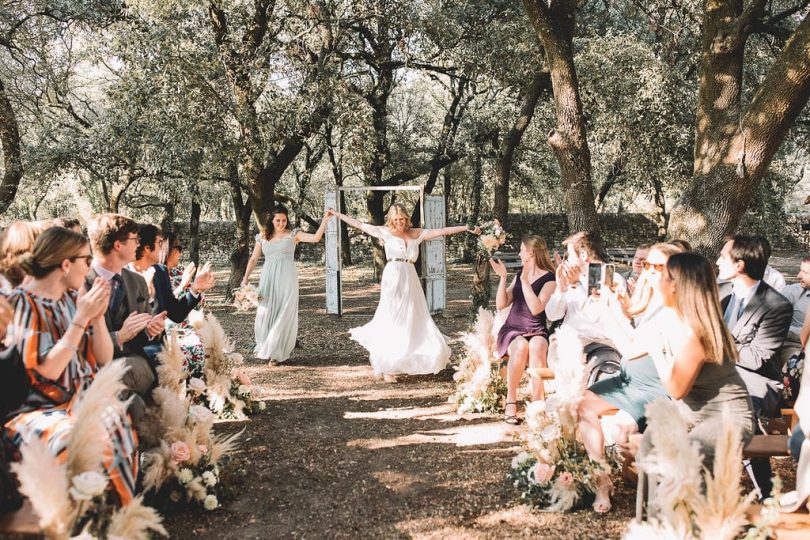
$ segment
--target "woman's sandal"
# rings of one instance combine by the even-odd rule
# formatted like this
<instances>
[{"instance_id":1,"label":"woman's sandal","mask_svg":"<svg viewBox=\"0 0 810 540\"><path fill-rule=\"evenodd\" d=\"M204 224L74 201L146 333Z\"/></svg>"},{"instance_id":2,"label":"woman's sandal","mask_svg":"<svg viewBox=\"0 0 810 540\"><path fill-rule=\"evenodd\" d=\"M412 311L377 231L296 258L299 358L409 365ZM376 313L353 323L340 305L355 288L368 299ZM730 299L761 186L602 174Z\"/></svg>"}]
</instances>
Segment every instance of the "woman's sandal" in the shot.
<instances>
[{"instance_id":1,"label":"woman's sandal","mask_svg":"<svg viewBox=\"0 0 810 540\"><path fill-rule=\"evenodd\" d=\"M510 405L515 405L515 414L508 414L504 413L504 422L511 425L517 425L521 422L517 415L517 402L506 402L506 408Z\"/></svg>"}]
</instances>

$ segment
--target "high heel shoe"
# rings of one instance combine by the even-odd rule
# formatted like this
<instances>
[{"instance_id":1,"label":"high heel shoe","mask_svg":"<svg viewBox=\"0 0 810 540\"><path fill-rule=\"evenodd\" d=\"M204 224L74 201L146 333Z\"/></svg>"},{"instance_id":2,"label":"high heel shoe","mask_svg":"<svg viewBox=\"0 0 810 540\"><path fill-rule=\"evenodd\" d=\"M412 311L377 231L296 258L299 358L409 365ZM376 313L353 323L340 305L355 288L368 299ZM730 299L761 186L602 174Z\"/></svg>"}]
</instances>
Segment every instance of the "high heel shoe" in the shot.
<instances>
[{"instance_id":1,"label":"high heel shoe","mask_svg":"<svg viewBox=\"0 0 810 540\"><path fill-rule=\"evenodd\" d=\"M511 405L515 406L515 414L508 414L504 411L504 422L511 425L517 425L521 422L517 415L517 402L507 402L505 408Z\"/></svg>"}]
</instances>

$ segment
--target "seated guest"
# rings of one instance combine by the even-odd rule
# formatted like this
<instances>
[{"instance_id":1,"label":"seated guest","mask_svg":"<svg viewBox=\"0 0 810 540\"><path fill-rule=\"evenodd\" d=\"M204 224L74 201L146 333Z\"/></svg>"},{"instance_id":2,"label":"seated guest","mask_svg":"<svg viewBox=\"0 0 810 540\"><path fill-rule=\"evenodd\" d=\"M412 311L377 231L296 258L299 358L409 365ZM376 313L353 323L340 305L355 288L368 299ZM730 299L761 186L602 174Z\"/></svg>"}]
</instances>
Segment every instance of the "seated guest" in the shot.
<instances>
[{"instance_id":1,"label":"seated guest","mask_svg":"<svg viewBox=\"0 0 810 540\"><path fill-rule=\"evenodd\" d=\"M20 264L32 278L26 285L13 291L8 298L14 309L13 321L8 329L8 341L22 357L31 382L31 389L23 403L4 418L4 437L16 447L34 438L44 439L52 453L63 462L67 459L66 451L73 422L72 409L76 399L90 385L98 368L113 360L113 343L104 320L111 291L109 284L104 279L95 279L87 292L78 298L76 292L85 282L92 257L87 240L84 236L60 227L52 227L43 233L34 244L33 251L20 257ZM109 414L105 418L114 450L107 458L105 468L121 503L126 504L133 498L138 468L137 441L127 418Z\"/></svg>"},{"instance_id":2,"label":"seated guest","mask_svg":"<svg viewBox=\"0 0 810 540\"><path fill-rule=\"evenodd\" d=\"M129 368L122 380L132 394L132 400L129 410L137 427L145 411L144 398L148 397L155 379L155 373L144 349L163 333L166 313L151 314L148 303L149 297L147 285L142 276L124 267L133 261L138 244L138 224L132 220L117 214L99 214L87 225L95 258L87 277L88 288L98 276L110 283L112 290L105 320L113 340L113 357L125 362Z\"/></svg>"},{"instance_id":3,"label":"seated guest","mask_svg":"<svg viewBox=\"0 0 810 540\"><path fill-rule=\"evenodd\" d=\"M604 252L601 240L595 232L577 232L563 241L567 251L567 260L558 266L556 273L556 289L549 299L545 309L548 321L556 321L564 318L564 324L569 326L578 334L584 345L591 381L617 373L620 367L620 356L614 345L605 333L601 319L602 313L598 297L590 293L588 285L588 265L592 263L601 264L604 258ZM621 292L626 290L624 279L618 274L614 274L614 288Z\"/></svg>"},{"instance_id":4,"label":"seated guest","mask_svg":"<svg viewBox=\"0 0 810 540\"><path fill-rule=\"evenodd\" d=\"M763 280L778 292L783 293L783 290L786 286L786 282L783 274L768 264L772 252L769 240L764 236L753 236L754 240L760 243L765 253L766 267L763 277Z\"/></svg>"},{"instance_id":5,"label":"seated guest","mask_svg":"<svg viewBox=\"0 0 810 540\"><path fill-rule=\"evenodd\" d=\"M184 297L189 289L196 269L192 261L185 267L180 264L180 259L183 248L182 244L176 234L167 230L164 234L164 242L161 250L159 263L167 268L169 277L170 286L173 290L173 295L178 298ZM205 357L202 342L195 329L185 320L177 324L168 319L166 325L166 332L176 330L178 335L178 340L183 351L187 370L194 377L203 377L203 373ZM204 295L200 295L200 302L197 307L201 308L204 302Z\"/></svg>"},{"instance_id":6,"label":"seated guest","mask_svg":"<svg viewBox=\"0 0 810 540\"><path fill-rule=\"evenodd\" d=\"M687 240L681 239L674 239L667 242L679 248L680 248L681 252L689 252L693 251L691 244Z\"/></svg>"},{"instance_id":7,"label":"seated guest","mask_svg":"<svg viewBox=\"0 0 810 540\"><path fill-rule=\"evenodd\" d=\"M650 347L656 343L651 336L661 336L665 314L664 301L660 285L661 275L669 257L680 252L680 248L667 243L661 243L651 246L639 284L650 288L649 298L634 319L635 327L631 326L622 309L613 302L614 310L601 318L623 356L621 371L619 376L608 378L592 385L585 393L579 407L579 435L592 460L604 462L604 436L599 416L609 410L616 408L620 411L616 416L622 436L613 438L618 443L625 443L628 434L644 428L644 418L646 405L658 398L666 396L666 392L661 382L652 357ZM605 512L610 508L609 499L603 498L593 508L598 512ZM646 292L637 289L636 294L647 298Z\"/></svg>"},{"instance_id":8,"label":"seated guest","mask_svg":"<svg viewBox=\"0 0 810 540\"><path fill-rule=\"evenodd\" d=\"M643 270L643 265L647 258L650 246L647 244L642 244L637 247L632 262L631 269L621 274L627 284L628 293L632 294L637 281Z\"/></svg>"},{"instance_id":9,"label":"seated guest","mask_svg":"<svg viewBox=\"0 0 810 540\"><path fill-rule=\"evenodd\" d=\"M13 309L4 296L0 296L0 419L4 419L9 412L17 409L27 397L30 389L30 381L20 355L16 348L12 346L5 346L3 343L5 339L8 325L13 321Z\"/></svg>"},{"instance_id":10,"label":"seated guest","mask_svg":"<svg viewBox=\"0 0 810 540\"><path fill-rule=\"evenodd\" d=\"M802 261L798 275L798 283L787 285L780 291L790 303L793 309L792 318L788 332L779 354L780 366L784 364L790 357L799 353L805 347L801 335L810 300L810 256L805 256Z\"/></svg>"},{"instance_id":11,"label":"seated guest","mask_svg":"<svg viewBox=\"0 0 810 540\"><path fill-rule=\"evenodd\" d=\"M34 243L37 238L46 228L43 222L29 222L20 221L10 224L0 235L0 292L8 294L13 289L21 285L26 277L25 273L18 263L18 257L25 253L29 253L33 248Z\"/></svg>"},{"instance_id":12,"label":"seated guest","mask_svg":"<svg viewBox=\"0 0 810 540\"><path fill-rule=\"evenodd\" d=\"M748 390L752 400L756 419L772 417L777 414L782 391L781 372L777 353L789 329L793 311L790 304L783 296L762 280L766 265L765 249L761 243L749 236L737 236L726 242L717 261L719 279L729 281L720 285L720 298L725 320L737 349L737 368ZM754 477L763 496L768 497L771 488L769 459L753 459L751 463Z\"/></svg>"},{"instance_id":13,"label":"seated guest","mask_svg":"<svg viewBox=\"0 0 810 540\"><path fill-rule=\"evenodd\" d=\"M548 333L544 308L555 287L554 269L544 240L537 235L529 235L522 240L519 254L522 264L511 284L507 287L507 269L501 261L489 260L500 279L496 300L497 309L502 310L511 305L511 310L497 337L497 357L509 356L507 371L507 397L504 420L510 424L517 424L517 390L527 364L533 368L547 367ZM532 378L532 401L544 399L543 381L539 378Z\"/></svg>"},{"instance_id":14,"label":"seated guest","mask_svg":"<svg viewBox=\"0 0 810 540\"><path fill-rule=\"evenodd\" d=\"M82 233L82 229L80 221L78 219L70 217L58 217L51 220L51 224L54 226L57 226L65 228L81 234Z\"/></svg>"},{"instance_id":15,"label":"seated guest","mask_svg":"<svg viewBox=\"0 0 810 540\"><path fill-rule=\"evenodd\" d=\"M182 322L199 303L201 293L213 287L215 278L207 265L198 273L188 289L178 298L174 293L168 269L165 265L159 263L161 253L164 243L163 234L158 227L150 224L139 224L139 234L140 244L136 252L136 260L133 265L138 272L145 273L151 271L152 283L155 304L153 309L158 312L166 311L168 318L176 323Z\"/></svg>"}]
</instances>

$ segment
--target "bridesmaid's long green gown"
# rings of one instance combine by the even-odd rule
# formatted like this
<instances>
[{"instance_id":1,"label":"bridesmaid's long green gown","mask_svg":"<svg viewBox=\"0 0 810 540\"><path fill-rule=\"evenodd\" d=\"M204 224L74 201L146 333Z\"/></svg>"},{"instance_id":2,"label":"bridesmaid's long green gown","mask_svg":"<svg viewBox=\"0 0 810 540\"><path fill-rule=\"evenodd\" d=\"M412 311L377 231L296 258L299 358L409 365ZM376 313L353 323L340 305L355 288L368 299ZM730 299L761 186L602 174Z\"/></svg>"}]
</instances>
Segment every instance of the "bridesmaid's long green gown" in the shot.
<instances>
[{"instance_id":1,"label":"bridesmaid's long green gown","mask_svg":"<svg viewBox=\"0 0 810 540\"><path fill-rule=\"evenodd\" d=\"M271 359L282 362L289 358L295 345L298 328L299 281L294 259L295 242L294 238L296 231L292 231L288 237L279 240L269 241L257 234L256 241L261 243L261 247L264 258L264 264L259 283L258 293L260 298L255 323L255 331L256 345L254 353L257 358L265 360Z\"/></svg>"}]
</instances>

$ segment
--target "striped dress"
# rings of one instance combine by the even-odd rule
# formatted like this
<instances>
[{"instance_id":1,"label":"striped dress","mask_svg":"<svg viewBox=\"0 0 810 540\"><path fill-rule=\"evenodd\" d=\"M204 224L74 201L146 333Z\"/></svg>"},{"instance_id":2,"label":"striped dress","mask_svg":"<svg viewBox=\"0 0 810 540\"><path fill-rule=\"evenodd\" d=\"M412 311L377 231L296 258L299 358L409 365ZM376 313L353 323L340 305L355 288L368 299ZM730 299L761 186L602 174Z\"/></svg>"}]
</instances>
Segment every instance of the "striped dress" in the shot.
<instances>
[{"instance_id":1,"label":"striped dress","mask_svg":"<svg viewBox=\"0 0 810 540\"><path fill-rule=\"evenodd\" d=\"M38 437L45 441L51 451L63 464L66 460L70 430L75 420L72 410L80 394L89 387L98 368L92 346L92 332L88 330L65 370L57 380L50 380L39 374L35 369L67 330L76 311L75 293L66 293L59 301L43 298L18 287L6 298L14 308L14 317L7 331L23 359L32 383L31 391L23 404L4 419L3 437L17 449L22 443ZM120 503L127 504L134 496L138 471L138 441L128 416L122 417L110 407L104 417L111 443L104 465Z\"/></svg>"}]
</instances>

